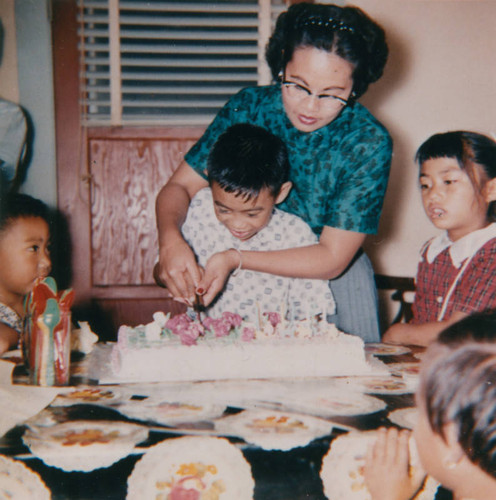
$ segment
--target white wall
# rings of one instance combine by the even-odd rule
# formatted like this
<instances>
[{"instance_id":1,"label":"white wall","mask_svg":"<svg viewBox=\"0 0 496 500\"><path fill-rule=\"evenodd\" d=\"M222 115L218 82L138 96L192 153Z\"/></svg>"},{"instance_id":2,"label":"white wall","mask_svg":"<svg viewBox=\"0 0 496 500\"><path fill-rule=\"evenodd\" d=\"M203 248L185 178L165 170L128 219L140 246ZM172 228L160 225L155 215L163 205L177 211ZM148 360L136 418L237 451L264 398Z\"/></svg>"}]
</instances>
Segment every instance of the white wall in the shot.
<instances>
[{"instance_id":1,"label":"white wall","mask_svg":"<svg viewBox=\"0 0 496 500\"><path fill-rule=\"evenodd\" d=\"M34 136L32 144L33 149L26 180L20 190L41 199L54 207L57 199L56 188L55 134L50 19L49 0L0 0L0 12L6 43L4 57L0 66L0 95L7 99L19 103L28 113L33 124Z\"/></svg>"},{"instance_id":2,"label":"white wall","mask_svg":"<svg viewBox=\"0 0 496 500\"><path fill-rule=\"evenodd\" d=\"M394 140L393 164L379 234L368 241L367 250L374 263L376 271L394 275L415 276L419 248L425 240L438 233L424 215L418 188L418 170L413 160L417 147L433 133L458 129L472 130L492 135L496 135L496 2L492 0L443 0L356 0L348 3L361 7L386 29L391 54L383 78L371 87L362 101L388 128Z\"/></svg>"},{"instance_id":3,"label":"white wall","mask_svg":"<svg viewBox=\"0 0 496 500\"><path fill-rule=\"evenodd\" d=\"M17 60L17 49L15 28L14 0L0 0L0 15L1 27L3 34L2 40L0 40L1 47L0 56L0 96L7 100L18 103L19 99Z\"/></svg>"}]
</instances>

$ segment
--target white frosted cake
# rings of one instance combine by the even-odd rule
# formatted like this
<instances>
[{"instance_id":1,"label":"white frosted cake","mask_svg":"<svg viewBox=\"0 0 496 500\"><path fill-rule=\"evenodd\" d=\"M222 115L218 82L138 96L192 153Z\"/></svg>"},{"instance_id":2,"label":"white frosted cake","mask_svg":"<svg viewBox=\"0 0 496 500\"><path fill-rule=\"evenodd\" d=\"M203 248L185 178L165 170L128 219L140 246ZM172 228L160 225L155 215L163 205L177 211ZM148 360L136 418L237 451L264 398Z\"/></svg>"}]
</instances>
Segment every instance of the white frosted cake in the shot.
<instances>
[{"instance_id":1,"label":"white frosted cake","mask_svg":"<svg viewBox=\"0 0 496 500\"><path fill-rule=\"evenodd\" d=\"M121 326L118 333L118 340L111 350L111 372L116 379L129 382L174 381L198 380L302 377L364 375L372 373L374 369L366 360L362 338L340 332L333 324L306 321L296 322L280 321L278 313L268 313L262 327L246 323L236 314L224 313L221 319L206 318L202 323L194 321L184 314L170 319L161 313L155 313L153 323L136 327Z\"/></svg>"}]
</instances>

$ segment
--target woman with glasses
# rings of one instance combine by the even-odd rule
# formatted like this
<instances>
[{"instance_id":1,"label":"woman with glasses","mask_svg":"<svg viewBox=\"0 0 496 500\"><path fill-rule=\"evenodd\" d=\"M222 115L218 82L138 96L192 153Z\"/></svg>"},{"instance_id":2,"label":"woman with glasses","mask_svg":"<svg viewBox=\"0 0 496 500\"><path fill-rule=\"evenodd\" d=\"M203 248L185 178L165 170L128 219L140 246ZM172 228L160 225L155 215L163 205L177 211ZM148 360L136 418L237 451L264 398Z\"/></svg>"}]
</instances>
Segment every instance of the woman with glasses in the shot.
<instances>
[{"instance_id":1,"label":"woman with glasses","mask_svg":"<svg viewBox=\"0 0 496 500\"><path fill-rule=\"evenodd\" d=\"M269 86L246 88L230 99L192 149L157 198L157 215L159 234L159 263L154 271L157 282L166 285L174 297L187 302L200 293L208 305L223 287L229 273L241 266L246 269L293 277L328 279L337 303L337 317L327 317L344 331L359 335L366 341L380 341L376 293L371 264L361 248L367 234L376 233L388 179L392 148L389 133L357 100L382 74L387 58L388 50L383 29L358 8L305 3L297 3L280 15L266 49L266 55L275 83ZM206 267L204 275L198 267L193 254L181 236L180 227L186 215L189 202L198 190L208 185L204 172L210 149L221 133L234 123L251 123L266 128L285 142L289 152L293 189L280 208L303 218L319 237L319 243L311 246L271 252L251 251L227 252L222 266Z\"/></svg>"}]
</instances>

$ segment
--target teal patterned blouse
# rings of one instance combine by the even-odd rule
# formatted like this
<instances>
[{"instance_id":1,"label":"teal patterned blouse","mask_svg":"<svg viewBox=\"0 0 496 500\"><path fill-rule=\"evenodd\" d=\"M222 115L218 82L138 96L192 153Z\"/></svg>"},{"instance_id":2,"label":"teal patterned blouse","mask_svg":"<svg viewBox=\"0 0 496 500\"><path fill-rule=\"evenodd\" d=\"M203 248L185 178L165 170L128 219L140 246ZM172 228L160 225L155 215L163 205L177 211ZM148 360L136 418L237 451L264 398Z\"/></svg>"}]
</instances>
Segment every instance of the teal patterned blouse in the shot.
<instances>
[{"instance_id":1,"label":"teal patterned blouse","mask_svg":"<svg viewBox=\"0 0 496 500\"><path fill-rule=\"evenodd\" d=\"M209 152L215 141L224 130L236 123L251 123L265 128L282 139L287 146L291 165L290 180L294 183L288 198L277 207L299 216L308 223L316 234L320 235L324 226L328 226L361 233L374 234L377 230L388 180L392 151L392 141L386 129L359 103L345 107L341 113L333 122L313 132L301 132L292 125L285 112L282 100L280 85L245 88L230 99L217 115L204 134L185 156L185 161L203 177Z\"/></svg>"}]
</instances>

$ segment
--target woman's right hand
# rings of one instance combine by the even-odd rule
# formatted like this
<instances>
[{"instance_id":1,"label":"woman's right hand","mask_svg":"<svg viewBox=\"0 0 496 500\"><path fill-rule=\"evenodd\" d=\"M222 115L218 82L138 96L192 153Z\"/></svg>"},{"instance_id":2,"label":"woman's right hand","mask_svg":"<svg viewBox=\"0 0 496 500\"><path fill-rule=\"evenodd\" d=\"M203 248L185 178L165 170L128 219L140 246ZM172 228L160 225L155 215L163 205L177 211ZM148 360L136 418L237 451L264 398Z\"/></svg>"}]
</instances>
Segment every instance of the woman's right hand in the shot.
<instances>
[{"instance_id":1,"label":"woman's right hand","mask_svg":"<svg viewBox=\"0 0 496 500\"><path fill-rule=\"evenodd\" d=\"M202 270L198 265L196 261L195 256L188 244L183 239L179 238L174 243L160 249L159 260L154 269L154 276L155 280L158 284L167 288L175 300L191 305L194 301L197 285L200 281L202 277Z\"/></svg>"},{"instance_id":2,"label":"woman's right hand","mask_svg":"<svg viewBox=\"0 0 496 500\"><path fill-rule=\"evenodd\" d=\"M159 247L159 262L154 266L153 275L158 285L165 286L175 299L187 303L194 300L196 287L202 276L202 272L197 263L193 252L182 236L180 229L186 217L190 201L197 192L204 187L208 186L208 182L193 170L184 160L157 196L156 207Z\"/></svg>"}]
</instances>

